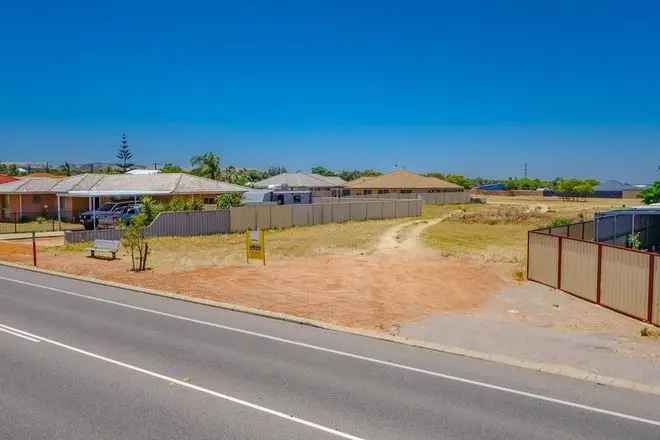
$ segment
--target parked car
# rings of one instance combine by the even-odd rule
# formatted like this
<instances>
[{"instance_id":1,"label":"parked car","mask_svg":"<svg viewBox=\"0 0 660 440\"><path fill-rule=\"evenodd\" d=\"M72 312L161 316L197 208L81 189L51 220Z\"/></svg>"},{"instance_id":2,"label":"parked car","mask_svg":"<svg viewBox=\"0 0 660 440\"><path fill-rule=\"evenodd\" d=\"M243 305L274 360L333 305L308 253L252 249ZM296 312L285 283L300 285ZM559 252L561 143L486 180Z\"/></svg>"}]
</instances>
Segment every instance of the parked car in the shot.
<instances>
[{"instance_id":1,"label":"parked car","mask_svg":"<svg viewBox=\"0 0 660 440\"><path fill-rule=\"evenodd\" d=\"M94 229L94 219L96 219L96 226L110 226L114 225L121 215L122 209L129 206L135 205L135 201L126 201L122 202L112 202L106 203L94 211L89 211L83 212L80 216L80 223L88 230Z\"/></svg>"},{"instance_id":2,"label":"parked car","mask_svg":"<svg viewBox=\"0 0 660 440\"><path fill-rule=\"evenodd\" d=\"M123 210L123 211L120 217L120 221L125 224L129 225L133 217L134 217L140 213L142 208L142 205L135 205L127 207Z\"/></svg>"}]
</instances>

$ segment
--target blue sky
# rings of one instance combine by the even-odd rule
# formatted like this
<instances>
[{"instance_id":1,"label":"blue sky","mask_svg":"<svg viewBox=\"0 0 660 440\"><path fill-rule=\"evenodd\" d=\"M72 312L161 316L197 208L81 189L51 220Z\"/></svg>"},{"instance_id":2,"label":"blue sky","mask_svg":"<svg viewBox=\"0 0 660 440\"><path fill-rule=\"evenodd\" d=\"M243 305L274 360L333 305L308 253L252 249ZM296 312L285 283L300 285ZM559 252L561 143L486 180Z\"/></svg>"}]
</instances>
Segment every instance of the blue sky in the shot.
<instances>
[{"instance_id":1,"label":"blue sky","mask_svg":"<svg viewBox=\"0 0 660 440\"><path fill-rule=\"evenodd\" d=\"M379 2L139 2L45 2L1 7L0 22L0 122L3 138L0 160L31 161L112 161L122 133L126 131L138 162L168 161L186 164L191 155L209 150L219 153L227 164L250 167L283 165L293 171L319 164L334 168L378 168L386 171L397 165L418 171L434 170L496 177L519 176L526 161L531 175L542 177L573 176L622 179L637 183L660 178L660 54L660 2L585 1Z\"/></svg>"}]
</instances>

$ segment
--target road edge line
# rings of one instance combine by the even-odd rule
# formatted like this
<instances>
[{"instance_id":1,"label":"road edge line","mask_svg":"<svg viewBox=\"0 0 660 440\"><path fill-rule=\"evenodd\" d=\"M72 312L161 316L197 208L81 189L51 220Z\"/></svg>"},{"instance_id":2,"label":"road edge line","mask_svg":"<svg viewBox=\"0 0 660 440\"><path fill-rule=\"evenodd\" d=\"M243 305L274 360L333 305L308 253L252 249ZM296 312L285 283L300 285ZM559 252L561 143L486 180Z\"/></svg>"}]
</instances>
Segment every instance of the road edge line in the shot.
<instances>
[{"instance_id":1,"label":"road edge line","mask_svg":"<svg viewBox=\"0 0 660 440\"><path fill-rule=\"evenodd\" d=\"M77 275L4 261L0 261L0 266L35 272L110 287L206 306L309 326L322 329L375 339L382 341L485 361L581 380L599 385L603 385L656 395L660 395L660 386L653 386L625 379L599 375L588 371L565 365L544 363L524 360L509 356L483 352L419 340L384 334L373 331L357 329L292 315L228 303L221 302L164 291Z\"/></svg>"}]
</instances>

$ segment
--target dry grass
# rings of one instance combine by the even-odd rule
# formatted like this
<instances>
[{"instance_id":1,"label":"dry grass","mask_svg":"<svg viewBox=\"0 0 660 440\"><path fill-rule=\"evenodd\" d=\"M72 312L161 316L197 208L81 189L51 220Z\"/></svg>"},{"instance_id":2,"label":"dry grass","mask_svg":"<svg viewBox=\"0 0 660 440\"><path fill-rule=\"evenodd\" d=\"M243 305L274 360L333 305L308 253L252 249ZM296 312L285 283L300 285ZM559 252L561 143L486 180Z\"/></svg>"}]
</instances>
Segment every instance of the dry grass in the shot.
<instances>
[{"instance_id":1,"label":"dry grass","mask_svg":"<svg viewBox=\"0 0 660 440\"><path fill-rule=\"evenodd\" d=\"M554 218L565 217L572 221L590 220L595 212L623 206L639 205L639 200L604 199L589 199L583 202L577 201L567 201L555 198L517 197L496 196L487 198L487 204L454 205L453 209L459 208L460 212L452 214L450 218L429 228L423 235L424 242L429 246L439 250L448 255L466 255L477 256L493 262L524 263L526 249L527 231L548 225ZM425 214L436 216L441 212L449 212L453 206L442 206L425 208Z\"/></svg>"},{"instance_id":2,"label":"dry grass","mask_svg":"<svg viewBox=\"0 0 660 440\"><path fill-rule=\"evenodd\" d=\"M379 237L391 226L408 221L410 219L393 219L331 224L266 231L267 260L274 261L291 258L328 255L371 254ZM244 234L224 234L220 235L193 237L164 237L149 239L151 253L149 265L156 267L168 267L175 271L185 271L200 267L233 265L244 262L245 257L244 242ZM82 254L89 245L85 242L44 249L44 253L53 256L61 256L69 254Z\"/></svg>"}]
</instances>

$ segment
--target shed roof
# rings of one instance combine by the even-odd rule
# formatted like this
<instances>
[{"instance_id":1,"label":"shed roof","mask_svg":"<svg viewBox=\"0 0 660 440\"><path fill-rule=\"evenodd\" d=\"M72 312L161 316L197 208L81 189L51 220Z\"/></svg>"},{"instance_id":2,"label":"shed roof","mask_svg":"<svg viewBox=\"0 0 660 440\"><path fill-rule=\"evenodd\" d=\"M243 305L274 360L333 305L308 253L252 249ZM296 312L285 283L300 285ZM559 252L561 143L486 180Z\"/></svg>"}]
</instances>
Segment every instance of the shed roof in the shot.
<instances>
[{"instance_id":1,"label":"shed roof","mask_svg":"<svg viewBox=\"0 0 660 440\"><path fill-rule=\"evenodd\" d=\"M403 170L397 170L384 175L373 177L357 179L348 183L346 186L352 189L449 189L447 188L458 189L463 187L437 178L422 176Z\"/></svg>"},{"instance_id":2,"label":"shed roof","mask_svg":"<svg viewBox=\"0 0 660 440\"><path fill-rule=\"evenodd\" d=\"M619 181L615 180L607 180L600 183L594 187L594 191L622 191L626 190L639 189L639 188L627 183L623 183Z\"/></svg>"},{"instance_id":3,"label":"shed roof","mask_svg":"<svg viewBox=\"0 0 660 440\"><path fill-rule=\"evenodd\" d=\"M255 188L266 188L271 185L285 185L289 187L320 188L332 188L345 186L346 182L342 179L338 177L331 177L310 173L283 173L257 182L254 185Z\"/></svg>"}]
</instances>

